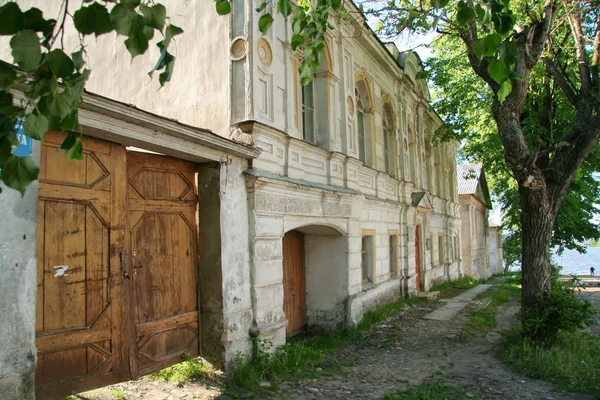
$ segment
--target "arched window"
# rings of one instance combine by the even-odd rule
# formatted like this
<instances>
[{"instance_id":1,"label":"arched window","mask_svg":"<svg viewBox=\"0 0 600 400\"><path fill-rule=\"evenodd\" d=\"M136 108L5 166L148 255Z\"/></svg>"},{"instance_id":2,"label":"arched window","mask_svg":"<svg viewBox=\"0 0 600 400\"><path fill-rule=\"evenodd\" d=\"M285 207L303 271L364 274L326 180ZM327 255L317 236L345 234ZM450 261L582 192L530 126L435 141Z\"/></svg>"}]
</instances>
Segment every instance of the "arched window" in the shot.
<instances>
[{"instance_id":1,"label":"arched window","mask_svg":"<svg viewBox=\"0 0 600 400\"><path fill-rule=\"evenodd\" d=\"M356 99L356 129L358 140L358 155L360 160L365 164L369 166L373 166L373 151L371 123L373 117L372 114L373 107L369 90L364 78L360 78L356 83L355 93Z\"/></svg>"},{"instance_id":2,"label":"arched window","mask_svg":"<svg viewBox=\"0 0 600 400\"><path fill-rule=\"evenodd\" d=\"M384 152L385 172L392 176L396 177L396 155L395 132L394 116L392 106L389 102L385 102L383 110L383 123L384 145Z\"/></svg>"},{"instance_id":3,"label":"arched window","mask_svg":"<svg viewBox=\"0 0 600 400\"><path fill-rule=\"evenodd\" d=\"M315 122L314 91L313 82L311 82L302 87L302 95L301 102L303 137L303 139L312 143L315 143Z\"/></svg>"},{"instance_id":4,"label":"arched window","mask_svg":"<svg viewBox=\"0 0 600 400\"><path fill-rule=\"evenodd\" d=\"M331 119L330 114L332 111L329 104L330 93L330 80L333 75L331 72L332 67L329 52L326 45L326 50L321 58L319 62L319 69L313 76L313 80L300 88L299 94L302 129L302 138L307 141L329 150L330 141L333 134L330 122Z\"/></svg>"}]
</instances>

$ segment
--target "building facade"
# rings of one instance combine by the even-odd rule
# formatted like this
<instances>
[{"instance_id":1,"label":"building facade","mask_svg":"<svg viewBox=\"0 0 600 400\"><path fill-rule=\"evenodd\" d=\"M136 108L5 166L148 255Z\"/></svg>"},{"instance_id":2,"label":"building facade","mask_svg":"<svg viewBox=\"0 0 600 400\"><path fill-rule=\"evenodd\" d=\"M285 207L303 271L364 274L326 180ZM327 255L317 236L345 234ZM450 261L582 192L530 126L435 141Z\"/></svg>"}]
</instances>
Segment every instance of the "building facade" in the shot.
<instances>
[{"instance_id":1,"label":"building facade","mask_svg":"<svg viewBox=\"0 0 600 400\"><path fill-rule=\"evenodd\" d=\"M477 163L473 164L461 164L457 166L457 178L460 207L462 252L462 268L465 275L478 279L486 279L496 272L490 268L490 257L488 219L491 202L482 164Z\"/></svg>"},{"instance_id":2,"label":"building facade","mask_svg":"<svg viewBox=\"0 0 600 400\"><path fill-rule=\"evenodd\" d=\"M428 290L434 284L458 277L463 273L459 211L454 141L434 144L433 135L443 122L430 106L426 83L417 76L422 64L416 55L379 42L351 1L344 5L356 20L332 19L321 64L310 85L300 86L297 70L299 55L290 50L291 26L279 13L266 36L258 32L258 1L233 0L231 15L218 17L211 1L185 2L163 1L173 22L186 32L176 38L176 69L171 81L162 90L141 71L150 70L157 55L152 48L149 55L131 60L117 36L103 35L88 43L89 62L93 72L87 89L111 99L132 104L165 120L174 119L189 126L206 128L230 139L261 150L259 156L231 157L223 150L231 147L225 142L219 142L219 155L190 157L193 148L174 140L172 149L166 141L154 146L166 127L155 127L156 137L147 136L143 147L162 154L181 156L198 164L206 157L206 175L198 177L197 190L209 200L199 202L199 278L211 277L199 287L201 341L198 345L210 357L229 366L239 353L250 355L252 330L278 347L291 336L314 324L329 327L357 323L366 311L386 301ZM32 4L51 12L58 9L58 1L43 3L25 0L19 2L23 10ZM93 135L111 140L115 130L105 125ZM198 136L191 131L189 135L173 134L176 138L192 140ZM66 37L67 46L76 44L76 37ZM205 140L204 152L216 146ZM136 140L114 140L135 145ZM136 136L136 128L123 137Z\"/></svg>"}]
</instances>

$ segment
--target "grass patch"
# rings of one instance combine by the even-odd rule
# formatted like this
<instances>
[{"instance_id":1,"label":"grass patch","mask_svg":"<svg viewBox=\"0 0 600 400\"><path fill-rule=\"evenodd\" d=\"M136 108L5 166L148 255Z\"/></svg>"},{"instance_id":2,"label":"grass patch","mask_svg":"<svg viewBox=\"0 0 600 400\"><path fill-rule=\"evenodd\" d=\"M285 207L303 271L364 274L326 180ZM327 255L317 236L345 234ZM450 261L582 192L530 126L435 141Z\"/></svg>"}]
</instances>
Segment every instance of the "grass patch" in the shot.
<instances>
[{"instance_id":1,"label":"grass patch","mask_svg":"<svg viewBox=\"0 0 600 400\"><path fill-rule=\"evenodd\" d=\"M515 368L529 377L543 379L553 382L557 389L574 392L581 392L591 394L600 398L600 340L592 335L580 332L560 332L556 343L550 347L540 345L522 338L519 325L506 333L506 339L499 351L499 358L505 363Z\"/></svg>"},{"instance_id":2,"label":"grass patch","mask_svg":"<svg viewBox=\"0 0 600 400\"><path fill-rule=\"evenodd\" d=\"M444 282L438 285L434 286L430 289L431 292L435 291L439 291L442 298L451 297L455 295L457 291L463 290L470 289L480 284L485 282L485 280L479 280L466 276L465 276L457 280Z\"/></svg>"},{"instance_id":3,"label":"grass patch","mask_svg":"<svg viewBox=\"0 0 600 400\"><path fill-rule=\"evenodd\" d=\"M513 284L501 284L493 287L486 291L479 294L476 299L484 300L488 299L489 303L486 307L477 310L472 313L469 321L464 324L461 331L457 338L462 341L468 341L474 337L483 333L496 326L497 322L496 317L499 306L507 302L513 297L520 295L520 288Z\"/></svg>"},{"instance_id":4,"label":"grass patch","mask_svg":"<svg viewBox=\"0 0 600 400\"><path fill-rule=\"evenodd\" d=\"M254 349L253 360L247 363L240 359L233 373L227 380L227 393L234 395L249 391L255 393L262 392L268 385L270 389L276 389L277 382L290 379L299 379L318 375L316 368L321 365L327 355L363 337L363 332L378 323L396 314L408 305L428 301L421 298L401 299L365 313L360 323L355 327L344 327L328 332L322 331L314 331L303 337L293 339L278 349L274 355L270 355L271 344L267 341L257 338L253 339ZM266 386L265 382L271 382Z\"/></svg>"},{"instance_id":5,"label":"grass patch","mask_svg":"<svg viewBox=\"0 0 600 400\"><path fill-rule=\"evenodd\" d=\"M393 394L387 393L384 396L384 400L453 400L476 399L478 398L464 389L448 385L440 381L429 380L424 382L420 385L398 393Z\"/></svg>"},{"instance_id":6,"label":"grass patch","mask_svg":"<svg viewBox=\"0 0 600 400\"><path fill-rule=\"evenodd\" d=\"M127 398L128 393L125 390L121 389L113 388L109 388L111 389L108 389L109 394L115 398L113 399L122 400L126 400Z\"/></svg>"},{"instance_id":7,"label":"grass patch","mask_svg":"<svg viewBox=\"0 0 600 400\"><path fill-rule=\"evenodd\" d=\"M150 379L173 383L186 383L205 375L210 372L210 368L204 364L198 359L184 356L182 362L171 366L156 372L149 375Z\"/></svg>"}]
</instances>

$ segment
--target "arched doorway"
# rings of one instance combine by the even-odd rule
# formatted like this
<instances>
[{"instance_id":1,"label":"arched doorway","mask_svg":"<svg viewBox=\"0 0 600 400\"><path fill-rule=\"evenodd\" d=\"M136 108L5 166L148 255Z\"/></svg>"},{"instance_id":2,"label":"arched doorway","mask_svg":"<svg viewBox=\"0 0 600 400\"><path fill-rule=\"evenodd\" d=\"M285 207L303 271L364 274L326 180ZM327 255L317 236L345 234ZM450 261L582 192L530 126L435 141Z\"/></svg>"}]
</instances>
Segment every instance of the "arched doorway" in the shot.
<instances>
[{"instance_id":1,"label":"arched doorway","mask_svg":"<svg viewBox=\"0 0 600 400\"><path fill-rule=\"evenodd\" d=\"M346 311L345 306L348 295L348 238L336 228L324 225L309 225L299 227L286 233L283 238L283 270L284 312L288 321L286 332L287 336L291 336L301 332L308 325L316 325L328 327L334 327L346 319Z\"/></svg>"}]
</instances>

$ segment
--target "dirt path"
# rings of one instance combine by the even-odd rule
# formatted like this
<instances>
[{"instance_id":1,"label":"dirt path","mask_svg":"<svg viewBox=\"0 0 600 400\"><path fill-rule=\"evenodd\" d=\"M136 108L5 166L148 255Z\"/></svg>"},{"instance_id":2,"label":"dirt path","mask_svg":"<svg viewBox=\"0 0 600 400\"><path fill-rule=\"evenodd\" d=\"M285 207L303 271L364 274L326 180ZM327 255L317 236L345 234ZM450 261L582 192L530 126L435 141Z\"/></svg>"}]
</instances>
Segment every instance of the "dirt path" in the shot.
<instances>
[{"instance_id":1,"label":"dirt path","mask_svg":"<svg viewBox=\"0 0 600 400\"><path fill-rule=\"evenodd\" d=\"M495 350L501 340L500 332L508 328L515 322L518 305L514 302L504 305L500 311L497 328L484 337L474 338L465 344L457 339L462 325L467 321L469 312L479 306L476 300L449 321L426 320L421 317L444 305L443 301L412 306L370 330L363 339L326 358L319 378L279 383L279 389L271 398L286 400L337 399L382 399L385 392L393 392L417 385L427 379L436 379L462 387L482 399L538 399L559 400L591 399L595 397L581 394L554 392L550 383L526 378L505 368L494 356ZM182 387L164 383L142 380L112 386L126 392L126 399L230 399L226 395L219 396L221 389L217 386L208 387L200 383L187 384ZM587 291L583 294L600 306L600 288L596 291ZM103 391L101 395L84 397L101 400L116 398ZM591 330L600 329L598 325Z\"/></svg>"}]
</instances>

